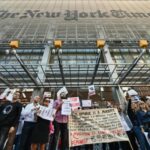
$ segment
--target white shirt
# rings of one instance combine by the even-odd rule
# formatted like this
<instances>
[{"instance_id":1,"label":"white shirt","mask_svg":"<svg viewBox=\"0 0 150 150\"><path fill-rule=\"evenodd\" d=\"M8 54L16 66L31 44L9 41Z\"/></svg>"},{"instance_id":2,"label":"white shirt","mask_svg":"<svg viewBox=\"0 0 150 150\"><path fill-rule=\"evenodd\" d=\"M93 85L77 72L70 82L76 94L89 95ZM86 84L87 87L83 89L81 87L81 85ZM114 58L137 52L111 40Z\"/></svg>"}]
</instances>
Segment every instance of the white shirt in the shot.
<instances>
[{"instance_id":1,"label":"white shirt","mask_svg":"<svg viewBox=\"0 0 150 150\"><path fill-rule=\"evenodd\" d=\"M36 121L35 112L36 114L35 110L32 109L37 108L40 106L39 104L35 106L33 105L35 104L31 103L27 105L22 113L22 114L24 117L24 121L31 122L36 122Z\"/></svg>"},{"instance_id":2,"label":"white shirt","mask_svg":"<svg viewBox=\"0 0 150 150\"><path fill-rule=\"evenodd\" d=\"M123 116L121 114L120 116L122 127L123 127L125 131L130 131L131 130L127 123L126 122Z\"/></svg>"}]
</instances>

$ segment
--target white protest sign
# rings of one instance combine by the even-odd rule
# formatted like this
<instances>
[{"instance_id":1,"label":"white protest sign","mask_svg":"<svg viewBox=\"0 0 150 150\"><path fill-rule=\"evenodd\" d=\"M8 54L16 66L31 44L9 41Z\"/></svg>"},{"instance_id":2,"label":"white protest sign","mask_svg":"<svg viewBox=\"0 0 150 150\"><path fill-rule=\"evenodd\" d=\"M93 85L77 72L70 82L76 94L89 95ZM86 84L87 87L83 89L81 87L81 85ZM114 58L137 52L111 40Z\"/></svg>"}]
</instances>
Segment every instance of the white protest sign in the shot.
<instances>
[{"instance_id":1,"label":"white protest sign","mask_svg":"<svg viewBox=\"0 0 150 150\"><path fill-rule=\"evenodd\" d=\"M82 107L91 107L92 105L92 101L90 100L82 100Z\"/></svg>"},{"instance_id":2,"label":"white protest sign","mask_svg":"<svg viewBox=\"0 0 150 150\"><path fill-rule=\"evenodd\" d=\"M77 146L82 145L88 144L105 143L120 141L129 141L128 137L122 126L120 121L120 117L118 113L117 109L109 108L107 109L94 109L84 110L80 110L73 112L71 116L69 116L69 147Z\"/></svg>"},{"instance_id":3,"label":"white protest sign","mask_svg":"<svg viewBox=\"0 0 150 150\"><path fill-rule=\"evenodd\" d=\"M71 115L71 105L70 100L63 100L63 102L61 112L62 115Z\"/></svg>"},{"instance_id":4,"label":"white protest sign","mask_svg":"<svg viewBox=\"0 0 150 150\"><path fill-rule=\"evenodd\" d=\"M90 96L97 94L95 93L95 89L94 85L90 85L89 87L88 85L89 95Z\"/></svg>"},{"instance_id":5,"label":"white protest sign","mask_svg":"<svg viewBox=\"0 0 150 150\"><path fill-rule=\"evenodd\" d=\"M129 96L138 95L138 94L135 90L131 89L128 91Z\"/></svg>"},{"instance_id":6,"label":"white protest sign","mask_svg":"<svg viewBox=\"0 0 150 150\"><path fill-rule=\"evenodd\" d=\"M66 87L62 87L57 93L57 97L60 97L60 94L66 96L68 93L68 89L67 91Z\"/></svg>"},{"instance_id":7,"label":"white protest sign","mask_svg":"<svg viewBox=\"0 0 150 150\"><path fill-rule=\"evenodd\" d=\"M51 100L49 106L48 107L42 106L40 106L40 110L38 114L38 116L39 116L44 119L52 121L54 120L54 116L56 112L55 108L54 110L53 107L53 102L55 101Z\"/></svg>"},{"instance_id":8,"label":"white protest sign","mask_svg":"<svg viewBox=\"0 0 150 150\"><path fill-rule=\"evenodd\" d=\"M67 99L71 102L71 107L73 111L79 108L80 106L80 102L79 97L71 97Z\"/></svg>"},{"instance_id":9,"label":"white protest sign","mask_svg":"<svg viewBox=\"0 0 150 150\"><path fill-rule=\"evenodd\" d=\"M51 92L44 92L43 96L44 98L47 97L51 97Z\"/></svg>"}]
</instances>

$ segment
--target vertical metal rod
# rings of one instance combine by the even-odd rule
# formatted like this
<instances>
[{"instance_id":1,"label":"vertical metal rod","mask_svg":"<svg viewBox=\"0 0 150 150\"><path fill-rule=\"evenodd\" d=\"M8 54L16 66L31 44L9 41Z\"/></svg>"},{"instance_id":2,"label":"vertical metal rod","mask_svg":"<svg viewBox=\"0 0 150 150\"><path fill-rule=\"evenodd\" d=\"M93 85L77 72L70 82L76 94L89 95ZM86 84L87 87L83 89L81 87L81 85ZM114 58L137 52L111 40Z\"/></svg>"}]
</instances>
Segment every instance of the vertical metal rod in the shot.
<instances>
[{"instance_id":1,"label":"vertical metal rod","mask_svg":"<svg viewBox=\"0 0 150 150\"><path fill-rule=\"evenodd\" d=\"M97 57L95 68L94 73L92 77L91 85L92 85L96 76L99 65L101 54L101 52L99 52L98 59Z\"/></svg>"},{"instance_id":2,"label":"vertical metal rod","mask_svg":"<svg viewBox=\"0 0 150 150\"><path fill-rule=\"evenodd\" d=\"M63 85L65 85L64 73L63 72L62 62L61 61L59 51L58 54L58 58L60 71L62 79Z\"/></svg>"}]
</instances>

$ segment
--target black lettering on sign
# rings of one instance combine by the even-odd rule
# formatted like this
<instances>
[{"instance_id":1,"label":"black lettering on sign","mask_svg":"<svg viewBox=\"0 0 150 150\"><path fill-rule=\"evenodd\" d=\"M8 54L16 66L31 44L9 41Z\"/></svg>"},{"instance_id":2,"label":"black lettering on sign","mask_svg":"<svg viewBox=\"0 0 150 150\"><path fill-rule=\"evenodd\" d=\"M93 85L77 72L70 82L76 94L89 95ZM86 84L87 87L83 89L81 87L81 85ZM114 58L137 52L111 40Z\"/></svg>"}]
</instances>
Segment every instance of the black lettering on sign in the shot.
<instances>
[{"instance_id":1,"label":"black lettering on sign","mask_svg":"<svg viewBox=\"0 0 150 150\"><path fill-rule=\"evenodd\" d=\"M8 10L0 10L0 19L5 19L10 18L14 19L17 18L21 19L25 19L29 18L32 19L37 18L35 19L41 18L54 19L58 18L59 19L60 17L65 20L68 21L77 21L83 19L98 18L96 19L103 18L116 18L120 19L131 18L146 18L150 17L150 12L129 12L125 10L115 10L105 11L99 10L92 12L82 12L78 10L66 10L62 12L52 12L45 10L47 11L35 10L26 10L23 12L12 12Z\"/></svg>"}]
</instances>

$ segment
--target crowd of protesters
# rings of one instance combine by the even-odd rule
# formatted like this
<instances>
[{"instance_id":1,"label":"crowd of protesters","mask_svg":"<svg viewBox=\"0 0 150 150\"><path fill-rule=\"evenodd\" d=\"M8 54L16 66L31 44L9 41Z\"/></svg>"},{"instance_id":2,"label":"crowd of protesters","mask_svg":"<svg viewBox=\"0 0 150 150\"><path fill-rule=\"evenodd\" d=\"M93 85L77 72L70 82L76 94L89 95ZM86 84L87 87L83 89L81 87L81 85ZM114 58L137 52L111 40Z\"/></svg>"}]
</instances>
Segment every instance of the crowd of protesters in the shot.
<instances>
[{"instance_id":1,"label":"crowd of protesters","mask_svg":"<svg viewBox=\"0 0 150 150\"><path fill-rule=\"evenodd\" d=\"M61 150L69 150L68 144L68 130L67 126L68 122L68 116L62 115L61 113L61 109L63 102L62 100L66 98L66 95L60 94L54 102L53 107L56 111L53 122L42 118L37 115L39 113L40 109L39 109L41 105L47 107L48 107L51 100L49 97L44 97L42 98L38 95L32 98L31 102L24 107L20 102L20 92L14 91L16 92L10 92L10 90L6 90L0 97L0 150ZM119 142L105 143L101 144L101 150L120 150L118 149L126 150L150 150L150 142L149 144L150 136L150 100L146 99L147 100L141 100L140 96L136 92L132 91L126 93L126 101L122 104L112 103L108 102L107 108L117 108L120 116L121 123L128 136L130 142L125 141L123 142ZM84 149L89 150L93 150L93 145L91 144L85 146ZM82 146L70 148L76 150L82 150Z\"/></svg>"}]
</instances>

